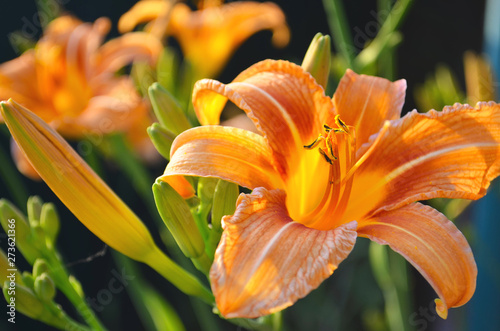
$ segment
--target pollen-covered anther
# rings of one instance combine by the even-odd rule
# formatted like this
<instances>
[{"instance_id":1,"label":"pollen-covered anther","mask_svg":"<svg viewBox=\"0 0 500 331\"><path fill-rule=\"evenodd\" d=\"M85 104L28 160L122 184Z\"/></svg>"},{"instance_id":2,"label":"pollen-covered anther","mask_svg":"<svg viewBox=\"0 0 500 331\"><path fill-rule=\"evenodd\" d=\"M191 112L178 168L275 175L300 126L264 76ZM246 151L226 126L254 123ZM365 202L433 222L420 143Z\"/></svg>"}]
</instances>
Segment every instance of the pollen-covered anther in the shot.
<instances>
[{"instance_id":1,"label":"pollen-covered anther","mask_svg":"<svg viewBox=\"0 0 500 331\"><path fill-rule=\"evenodd\" d=\"M307 149L313 149L317 146L319 152L325 159L328 163L332 165L334 161L338 160L338 145L336 135L341 134L345 134L351 137L351 131L347 125L341 120L339 115L336 115L335 119L335 123L338 128L333 128L326 124L323 125L326 135L320 134L312 143L308 145L302 146ZM322 146L318 145L322 144Z\"/></svg>"}]
</instances>

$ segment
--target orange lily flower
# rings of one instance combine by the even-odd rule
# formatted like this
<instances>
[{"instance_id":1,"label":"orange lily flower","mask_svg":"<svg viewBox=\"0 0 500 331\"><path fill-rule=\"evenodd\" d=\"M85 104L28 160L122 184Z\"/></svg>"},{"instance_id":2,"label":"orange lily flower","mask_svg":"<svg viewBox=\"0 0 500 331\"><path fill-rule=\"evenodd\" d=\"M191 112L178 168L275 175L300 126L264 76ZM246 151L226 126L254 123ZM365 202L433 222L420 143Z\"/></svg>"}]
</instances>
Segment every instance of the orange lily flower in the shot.
<instances>
[{"instance_id":1,"label":"orange lily flower","mask_svg":"<svg viewBox=\"0 0 500 331\"><path fill-rule=\"evenodd\" d=\"M257 32L269 29L273 31L272 43L277 47L284 47L289 41L290 33L283 13L279 7L271 2L261 3L249 1L236 2L219 6L211 4L193 12L185 3L177 3L172 6L171 2L159 0L141 0L120 18L119 29L122 33L130 31L138 24L149 21L154 21L147 29L159 37L166 35L172 36L178 40L184 55L196 69L199 77L212 77L219 73L232 54L244 41ZM158 33L158 26L162 27Z\"/></svg>"},{"instance_id":2,"label":"orange lily flower","mask_svg":"<svg viewBox=\"0 0 500 331\"><path fill-rule=\"evenodd\" d=\"M476 108L458 103L439 112L432 110L423 115L414 111L400 118L407 83L403 80L392 83L384 79L346 72L332 99L324 95L324 90L301 67L285 61L265 60L245 70L231 83L226 85L213 80L201 80L194 86L193 103L202 126L188 130L177 137L172 146L171 159L163 176L186 175L222 178L254 190L251 194L240 194L235 215L223 217L224 230L210 273L211 284L219 311L227 318L244 317L253 318L281 310L307 294L327 278L350 253L358 236L369 238L381 244L387 244L416 267L437 292L436 309L441 317L446 318L448 308L465 304L474 294L477 270L471 250L464 236L443 214L416 201L439 197L477 199L484 195L490 183L500 173L500 104L479 102ZM228 99L246 112L260 131L261 135L240 129L218 126L219 116Z\"/></svg>"},{"instance_id":3,"label":"orange lily flower","mask_svg":"<svg viewBox=\"0 0 500 331\"><path fill-rule=\"evenodd\" d=\"M148 34L139 32L128 34L101 44L104 37L110 29L110 21L106 18L100 18L94 24L84 23L71 16L63 16L50 23L35 48L26 52L19 57L0 65L0 100L15 98L22 105L31 109L66 138L80 139L86 136L101 136L108 133L121 131L130 133L131 142L138 147L143 145L147 137L145 130L150 122L147 105L138 94L129 76L115 76L118 70L135 60L147 60L154 63L162 48L161 42ZM27 162L22 160L23 154L14 150L21 168L31 168ZM140 135L134 131L140 128L144 132ZM32 176L37 177L36 173L32 170Z\"/></svg>"}]
</instances>

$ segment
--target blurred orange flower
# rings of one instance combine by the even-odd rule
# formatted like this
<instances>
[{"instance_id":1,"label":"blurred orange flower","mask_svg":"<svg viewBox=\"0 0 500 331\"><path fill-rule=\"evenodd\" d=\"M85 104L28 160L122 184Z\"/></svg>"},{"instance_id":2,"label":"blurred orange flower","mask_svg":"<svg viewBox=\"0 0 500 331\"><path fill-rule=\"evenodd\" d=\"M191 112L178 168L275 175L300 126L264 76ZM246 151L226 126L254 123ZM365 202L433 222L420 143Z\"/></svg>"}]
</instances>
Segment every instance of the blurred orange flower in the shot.
<instances>
[{"instance_id":1,"label":"blurred orange flower","mask_svg":"<svg viewBox=\"0 0 500 331\"><path fill-rule=\"evenodd\" d=\"M209 276L218 308L226 318L254 318L281 310L307 294L328 277L349 254L359 236L388 245L403 256L419 270L437 292L436 309L441 317L446 318L448 309L465 304L475 292L477 270L471 250L464 236L443 214L416 201L439 197L477 199L485 195L490 182L500 174L500 104L480 103L475 107L457 104L440 112L432 110L425 114L414 111L400 118L406 87L404 79L393 83L381 78L361 75L347 70L332 99L324 95L324 90L300 67L289 62L267 60L252 66L227 85L213 80L201 80L194 87L193 102L202 126L182 132L172 144L171 159L162 177L185 175L221 178L251 189L253 193L240 195L234 215L223 217L224 232ZM241 129L218 126L220 114L228 99L247 113L261 133L257 134Z\"/></svg>"},{"instance_id":2,"label":"blurred orange flower","mask_svg":"<svg viewBox=\"0 0 500 331\"><path fill-rule=\"evenodd\" d=\"M128 34L101 44L110 27L110 21L106 18L99 18L94 24L84 23L72 16L63 16L56 19L49 24L34 49L28 50L19 57L0 65L0 100L14 98L21 104L34 112L66 138L79 139L89 135L101 135L121 131L128 132L134 145L143 146L147 137L145 130L150 123L147 105L137 92L130 77L116 74L118 70L136 60L146 60L154 64L163 46L157 39L146 33L138 32ZM38 177L27 162L20 159L24 156L17 150L12 154L18 159L21 170L33 177Z\"/></svg>"},{"instance_id":3,"label":"blurred orange flower","mask_svg":"<svg viewBox=\"0 0 500 331\"><path fill-rule=\"evenodd\" d=\"M167 35L177 39L185 56L195 68L199 77L213 77L219 73L237 48L252 35L259 31L268 29L273 31L272 43L277 47L283 47L289 42L290 34L283 12L276 4L269 2L263 3L248 1L235 2L222 5L217 1L200 1L203 7L193 12L186 4L160 0L141 0L120 18L119 29L122 33L130 31L137 25L144 22L153 21L145 29L160 37Z\"/></svg>"}]
</instances>

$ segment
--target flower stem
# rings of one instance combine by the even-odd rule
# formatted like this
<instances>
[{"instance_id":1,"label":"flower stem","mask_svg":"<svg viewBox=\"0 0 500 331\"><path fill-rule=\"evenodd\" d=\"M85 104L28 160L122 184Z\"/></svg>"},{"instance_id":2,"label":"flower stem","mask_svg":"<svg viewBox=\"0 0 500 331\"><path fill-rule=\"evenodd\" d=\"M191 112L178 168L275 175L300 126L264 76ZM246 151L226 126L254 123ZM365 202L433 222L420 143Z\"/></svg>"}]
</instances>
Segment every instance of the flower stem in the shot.
<instances>
[{"instance_id":1,"label":"flower stem","mask_svg":"<svg viewBox=\"0 0 500 331\"><path fill-rule=\"evenodd\" d=\"M345 18L346 18L345 12L341 1L337 0L323 0L323 4L328 18L328 23L333 36L333 41L337 50L345 60L348 68L353 68L354 53L355 49L352 43L352 37L347 23Z\"/></svg>"},{"instance_id":2,"label":"flower stem","mask_svg":"<svg viewBox=\"0 0 500 331\"><path fill-rule=\"evenodd\" d=\"M158 249L156 249L147 256L144 261L148 265L155 270L180 290L186 294L198 297L209 305L213 305L215 301L213 295L198 279L174 262L162 252Z\"/></svg>"},{"instance_id":3,"label":"flower stem","mask_svg":"<svg viewBox=\"0 0 500 331\"><path fill-rule=\"evenodd\" d=\"M69 281L69 274L59 258L56 256L54 251L45 251L44 256L51 267L51 274L57 286L70 301L88 325L95 331L104 331L106 329L98 319L92 309L87 304L83 297L78 294L78 293Z\"/></svg>"}]
</instances>

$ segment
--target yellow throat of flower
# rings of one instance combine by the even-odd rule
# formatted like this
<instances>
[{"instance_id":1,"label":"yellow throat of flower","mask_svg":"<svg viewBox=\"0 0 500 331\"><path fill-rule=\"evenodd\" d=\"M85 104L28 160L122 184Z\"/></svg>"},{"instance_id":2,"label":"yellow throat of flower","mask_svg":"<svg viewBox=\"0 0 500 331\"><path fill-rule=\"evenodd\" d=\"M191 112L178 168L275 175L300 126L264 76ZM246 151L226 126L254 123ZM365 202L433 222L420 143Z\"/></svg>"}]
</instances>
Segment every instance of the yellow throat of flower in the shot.
<instances>
[{"instance_id":1,"label":"yellow throat of flower","mask_svg":"<svg viewBox=\"0 0 500 331\"><path fill-rule=\"evenodd\" d=\"M330 230L353 219L346 220L342 217L350 200L355 172L371 152L371 148L358 159L356 157L356 135L355 128L346 124L336 115L335 120L335 127L324 124L324 133L320 134L311 144L303 146L310 154L316 149L321 156L317 169L325 169L326 164L328 171L317 170L310 174L308 179L311 183L307 188L311 191L301 195L302 199L315 199L308 202L307 207L299 210L294 204L297 197L293 196L287 203L290 214L293 220L311 228L322 230Z\"/></svg>"}]
</instances>

